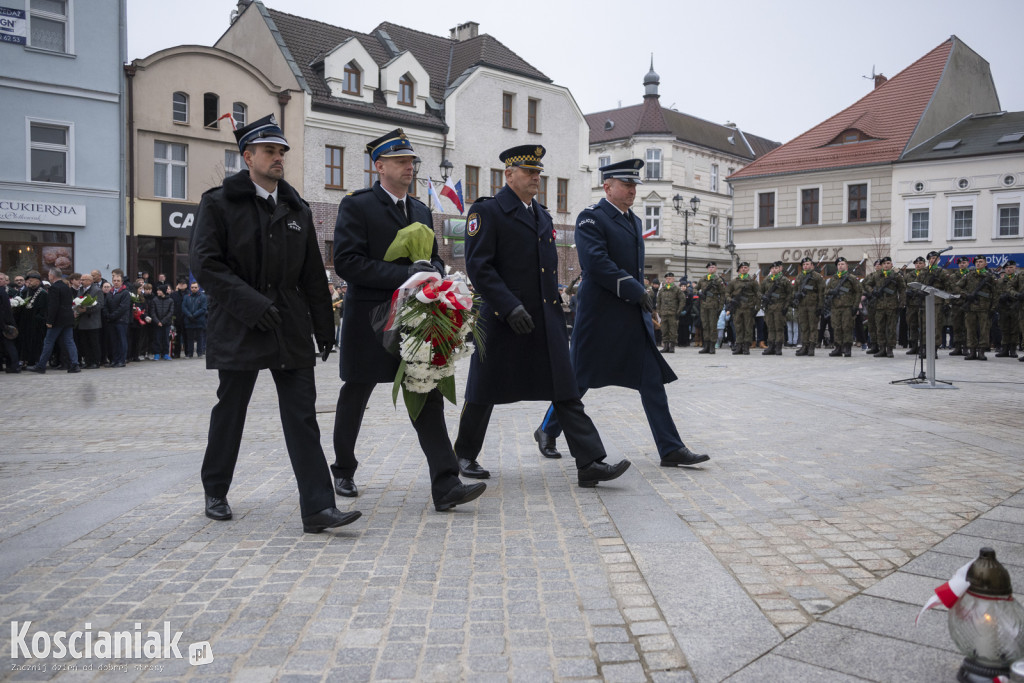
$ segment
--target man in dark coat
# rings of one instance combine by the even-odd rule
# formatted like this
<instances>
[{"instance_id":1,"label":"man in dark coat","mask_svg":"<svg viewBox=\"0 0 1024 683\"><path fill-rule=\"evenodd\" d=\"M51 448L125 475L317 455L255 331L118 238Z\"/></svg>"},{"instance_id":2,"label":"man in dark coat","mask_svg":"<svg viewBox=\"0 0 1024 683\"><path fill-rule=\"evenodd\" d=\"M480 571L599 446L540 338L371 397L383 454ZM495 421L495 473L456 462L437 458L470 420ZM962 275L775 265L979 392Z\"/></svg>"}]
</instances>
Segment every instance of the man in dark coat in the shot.
<instances>
[{"instance_id":1,"label":"man in dark coat","mask_svg":"<svg viewBox=\"0 0 1024 683\"><path fill-rule=\"evenodd\" d=\"M39 374L45 374L47 364L57 341L60 340L69 360L69 373L76 373L80 372L78 351L73 338L74 322L73 302L75 293L63 278L61 271L56 268L49 268L48 276L51 286L48 295L48 307L46 319L46 332L41 353L37 362L28 369Z\"/></svg>"},{"instance_id":2,"label":"man in dark coat","mask_svg":"<svg viewBox=\"0 0 1024 683\"><path fill-rule=\"evenodd\" d=\"M316 361L313 336L325 361L333 345L333 328L324 270L310 208L284 179L284 153L290 148L272 114L234 132L247 168L227 178L223 185L203 194L190 247L190 268L209 296L209 338L207 368L219 370L218 401L211 413L208 443L201 472L206 498L206 516L219 521L232 518L227 497L242 437L247 407L260 370L270 369L276 385L285 442L298 485L304 533L314 533L348 524L360 517L359 511L341 513L337 508L316 419L314 366Z\"/></svg>"},{"instance_id":3,"label":"man in dark coat","mask_svg":"<svg viewBox=\"0 0 1024 683\"><path fill-rule=\"evenodd\" d=\"M431 213L423 203L408 195L408 190L414 179L414 150L401 129L397 129L367 144L366 148L379 178L372 187L354 192L341 201L334 234L334 271L347 282L341 332L340 376L343 382L337 403L334 436L335 461L331 466L337 494L351 498L359 494L353 478L358 465L355 448L364 412L372 392L378 383L393 383L401 361L388 353L377 339L371 325L371 315L378 306L390 301L393 294L411 275L420 272L444 272L444 265L438 255L436 238L433 242L430 260L413 262L406 257L390 262L382 260L399 230L417 222L432 227ZM429 467L432 497L437 511L443 511L473 500L484 492L486 484L462 485L444 419L443 397L436 388L428 394L425 406L413 424ZM326 283L322 291L330 299Z\"/></svg>"},{"instance_id":4,"label":"man in dark coat","mask_svg":"<svg viewBox=\"0 0 1024 683\"><path fill-rule=\"evenodd\" d=\"M663 466L690 466L709 460L709 456L693 453L682 441L672 418L664 385L678 379L656 347L652 319L653 303L642 282L645 250L640 219L630 209L636 196L636 185L641 184L639 170L645 164L639 158L600 167L606 197L597 204L586 208L577 216L575 232L576 246L583 274L578 293L577 323L573 329L570 355L581 396L590 388L617 386L638 390ZM552 405L540 428L552 445L561 428Z\"/></svg>"},{"instance_id":5,"label":"man in dark coat","mask_svg":"<svg viewBox=\"0 0 1024 683\"><path fill-rule=\"evenodd\" d=\"M130 293L124 282L123 272L119 269L113 269L111 276L111 290L104 302L104 321L109 332L108 337L108 344L111 350L111 368L125 368L128 350L128 329L132 314L132 303Z\"/></svg>"},{"instance_id":6,"label":"man in dark coat","mask_svg":"<svg viewBox=\"0 0 1024 683\"><path fill-rule=\"evenodd\" d=\"M475 289L484 298L478 323L485 343L485 355L477 348L472 357L455 451L463 470L471 468L487 473L476 465L494 404L533 400L552 401L578 469L578 484L587 488L618 477L631 465L627 459L611 466L603 462L607 455L594 424L585 412L569 357L567 331L557 285L557 257L552 220L546 208L533 199L539 190L544 148L538 145L524 145L504 151L499 157L505 165L505 185L493 199L479 198L471 207L466 226L466 248L467 270Z\"/></svg>"},{"instance_id":7,"label":"man in dark coat","mask_svg":"<svg viewBox=\"0 0 1024 683\"><path fill-rule=\"evenodd\" d=\"M14 312L19 330L18 341L20 360L28 366L35 365L39 358L47 332L48 298L47 288L42 285L42 277L40 273L33 270L25 274L25 285L21 293L25 303Z\"/></svg>"}]
</instances>

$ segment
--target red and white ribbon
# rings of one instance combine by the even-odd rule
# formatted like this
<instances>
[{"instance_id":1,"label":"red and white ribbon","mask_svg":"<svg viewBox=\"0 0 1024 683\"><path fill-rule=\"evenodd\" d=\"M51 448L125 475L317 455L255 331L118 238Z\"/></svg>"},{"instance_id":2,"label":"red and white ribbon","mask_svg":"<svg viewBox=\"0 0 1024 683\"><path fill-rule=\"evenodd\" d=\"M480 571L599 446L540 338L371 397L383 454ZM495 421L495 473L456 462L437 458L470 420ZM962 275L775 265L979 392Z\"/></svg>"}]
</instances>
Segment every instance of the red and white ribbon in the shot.
<instances>
[{"instance_id":1,"label":"red and white ribbon","mask_svg":"<svg viewBox=\"0 0 1024 683\"><path fill-rule=\"evenodd\" d=\"M922 615L928 610L936 606L941 602L947 609L952 607L967 591L970 584L966 577L968 571L974 561L974 559L957 570L953 577L947 582L934 589L935 594L927 601L915 620L916 627Z\"/></svg>"},{"instance_id":2,"label":"red and white ribbon","mask_svg":"<svg viewBox=\"0 0 1024 683\"><path fill-rule=\"evenodd\" d=\"M393 294L390 313L385 329L391 329L397 312L405 301L411 296L415 296L420 302L427 303L438 302L450 309L461 311L470 309L473 305L472 296L465 282L459 280L445 279L435 272L420 272L409 277Z\"/></svg>"}]
</instances>

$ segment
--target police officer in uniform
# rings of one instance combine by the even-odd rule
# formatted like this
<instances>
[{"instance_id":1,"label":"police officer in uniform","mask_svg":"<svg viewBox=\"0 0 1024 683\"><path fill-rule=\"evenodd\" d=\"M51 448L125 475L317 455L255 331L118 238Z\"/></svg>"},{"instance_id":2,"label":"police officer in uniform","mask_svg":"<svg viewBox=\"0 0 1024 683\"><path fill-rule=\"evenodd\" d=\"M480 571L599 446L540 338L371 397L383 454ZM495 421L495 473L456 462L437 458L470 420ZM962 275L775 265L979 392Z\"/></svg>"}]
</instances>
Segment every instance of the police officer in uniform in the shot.
<instances>
[{"instance_id":1,"label":"police officer in uniform","mask_svg":"<svg viewBox=\"0 0 1024 683\"><path fill-rule=\"evenodd\" d=\"M584 275L579 288L576 324L573 329L570 355L581 396L590 388L620 386L637 390L656 443L662 467L691 466L708 460L710 456L694 453L684 445L672 418L664 384L678 379L657 350L651 318L653 304L641 281L645 251L640 219L630 210L640 181L639 170L645 163L639 159L631 159L600 167L606 198L582 211L577 218L575 232L577 252ZM552 443L562 430L552 405L548 410L540 428Z\"/></svg>"},{"instance_id":2,"label":"police officer in uniform","mask_svg":"<svg viewBox=\"0 0 1024 683\"><path fill-rule=\"evenodd\" d=\"M960 282L958 288L965 301L966 354L964 360L986 360L985 351L989 349L991 325L991 310L996 298L998 278L988 270L986 256L978 254L975 258L975 268L967 273Z\"/></svg>"},{"instance_id":3,"label":"police officer in uniform","mask_svg":"<svg viewBox=\"0 0 1024 683\"><path fill-rule=\"evenodd\" d=\"M729 282L726 291L726 297L728 301L728 308L731 313L736 335L736 339L733 350L733 355L749 355L749 350L753 341L754 316L759 302L758 287L756 280L749 275L749 263L744 261L739 264L739 275Z\"/></svg>"},{"instance_id":4,"label":"police officer in uniform","mask_svg":"<svg viewBox=\"0 0 1024 683\"><path fill-rule=\"evenodd\" d=\"M190 247L190 267L209 298L207 368L219 370L218 400L211 413L208 443L201 472L206 499L206 517L225 521L233 516L227 497L237 459L248 405L260 370L269 368L276 386L285 441L298 486L304 533L314 533L348 524L360 517L359 511L341 513L337 508L316 419L313 336L325 361L335 343L326 275L309 206L285 180L283 160L289 146L272 114L233 132L247 168L225 179L223 186L208 190L202 198Z\"/></svg>"},{"instance_id":5,"label":"police officer in uniform","mask_svg":"<svg viewBox=\"0 0 1024 683\"><path fill-rule=\"evenodd\" d=\"M579 486L590 487L618 477L631 465L627 459L611 466L605 463L606 452L594 425L583 409L576 377L570 362L566 325L557 290L557 256L552 219L546 209L533 198L539 190L544 148L538 145L523 145L503 151L499 156L504 165L506 185L492 198L480 198L471 206L466 225L466 268L475 289L483 298L478 325L485 340L485 354L478 345L472 356L455 450L460 460L476 461L482 448L493 405L529 400L551 401L576 463ZM534 437L544 446L539 430Z\"/></svg>"},{"instance_id":6,"label":"police officer in uniform","mask_svg":"<svg viewBox=\"0 0 1024 683\"><path fill-rule=\"evenodd\" d=\"M835 345L833 351L828 354L832 357L851 357L853 339L854 317L861 298L861 285L857 278L848 272L848 263L845 257L839 256L835 262L837 273L830 279L825 297L826 307L830 307L833 332Z\"/></svg>"},{"instance_id":7,"label":"police officer in uniform","mask_svg":"<svg viewBox=\"0 0 1024 683\"><path fill-rule=\"evenodd\" d=\"M1020 303L1016 298L1020 277L1016 272L1016 264L1015 260L1008 260L1004 266L1003 271L1003 276L999 279L997 291L997 305L999 324L1001 332L1001 348L994 356L1017 358L1016 350L1019 342L1019 323L1018 316Z\"/></svg>"},{"instance_id":8,"label":"police officer in uniform","mask_svg":"<svg viewBox=\"0 0 1024 683\"><path fill-rule=\"evenodd\" d=\"M808 257L804 257L801 262L803 272L798 278L794 286L793 305L796 310L797 320L799 327L799 337L802 343L801 347L794 355L799 356L814 356L820 319L824 303L824 293L825 285L824 278L818 273L812 260Z\"/></svg>"},{"instance_id":9,"label":"police officer in uniform","mask_svg":"<svg viewBox=\"0 0 1024 683\"><path fill-rule=\"evenodd\" d=\"M920 349L920 341L923 337L924 317L924 309L926 294L919 290L908 287L906 294L907 303L906 312L908 350L905 355L912 355L920 352L923 357L924 351ZM927 274L925 258L918 256L913 262L915 270L905 275L905 280L908 285L913 282L919 282L924 284L924 278Z\"/></svg>"},{"instance_id":10,"label":"police officer in uniform","mask_svg":"<svg viewBox=\"0 0 1024 683\"><path fill-rule=\"evenodd\" d=\"M706 265L707 274L697 281L697 290L699 297L700 313L704 345L700 353L714 354L716 350L716 335L718 319L725 302L726 285L722 279L717 273L717 264L709 261Z\"/></svg>"},{"instance_id":11,"label":"police officer in uniform","mask_svg":"<svg viewBox=\"0 0 1024 683\"><path fill-rule=\"evenodd\" d=\"M761 282L761 306L764 311L764 316L767 333L768 346L761 355L782 355L782 349L785 342L786 312L790 299L792 286L788 278L782 274L783 262L775 261L772 265L769 276Z\"/></svg>"},{"instance_id":12,"label":"police officer in uniform","mask_svg":"<svg viewBox=\"0 0 1024 683\"><path fill-rule=\"evenodd\" d=\"M664 345L662 349L662 353L674 353L677 342L678 324L678 316L685 302L685 291L674 283L674 273L668 271L664 276L664 283L659 292L656 303L657 310L661 323L662 338Z\"/></svg>"},{"instance_id":13,"label":"police officer in uniform","mask_svg":"<svg viewBox=\"0 0 1024 683\"><path fill-rule=\"evenodd\" d=\"M869 288L865 287L876 313L876 321L878 332L879 349L875 356L893 358L893 350L897 342L897 324L899 311L904 301L906 284L901 274L893 269L891 257L887 256L881 259L881 270L876 273Z\"/></svg>"},{"instance_id":14,"label":"police officer in uniform","mask_svg":"<svg viewBox=\"0 0 1024 683\"><path fill-rule=\"evenodd\" d=\"M337 494L351 498L359 494L353 477L358 466L355 447L364 413L371 393L379 382L393 383L401 360L386 352L371 327L371 315L375 308L391 300L394 291L412 275L419 272L444 273L444 265L439 257L435 238L429 261L411 262L407 257L389 263L383 259L399 230L415 222L433 226L431 213L423 203L407 194L414 177L415 151L401 128L368 143L366 150L380 179L371 187L353 192L341 201L334 234L334 270L349 285L344 299L341 332L340 376L343 382L337 403L334 433L335 462L331 466ZM429 468L432 498L437 511L443 511L478 498L487 486L483 482L465 486L459 479L459 470L444 420L443 397L436 388L429 393L425 406L413 425ZM487 473L480 471L468 475L483 478Z\"/></svg>"}]
</instances>

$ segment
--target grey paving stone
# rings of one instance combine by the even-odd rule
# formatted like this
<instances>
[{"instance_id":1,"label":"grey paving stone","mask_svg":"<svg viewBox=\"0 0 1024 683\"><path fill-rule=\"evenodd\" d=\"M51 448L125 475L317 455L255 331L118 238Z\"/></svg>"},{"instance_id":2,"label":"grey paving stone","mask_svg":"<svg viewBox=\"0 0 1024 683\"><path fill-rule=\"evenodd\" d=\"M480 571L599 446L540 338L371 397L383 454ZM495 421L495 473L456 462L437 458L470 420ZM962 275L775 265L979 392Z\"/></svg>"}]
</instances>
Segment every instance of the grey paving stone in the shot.
<instances>
[{"instance_id":1,"label":"grey paving stone","mask_svg":"<svg viewBox=\"0 0 1024 683\"><path fill-rule=\"evenodd\" d=\"M794 681L828 681L832 683L860 683L867 679L848 675L827 668L772 654L770 654L753 662L726 679L727 683L790 683Z\"/></svg>"}]
</instances>

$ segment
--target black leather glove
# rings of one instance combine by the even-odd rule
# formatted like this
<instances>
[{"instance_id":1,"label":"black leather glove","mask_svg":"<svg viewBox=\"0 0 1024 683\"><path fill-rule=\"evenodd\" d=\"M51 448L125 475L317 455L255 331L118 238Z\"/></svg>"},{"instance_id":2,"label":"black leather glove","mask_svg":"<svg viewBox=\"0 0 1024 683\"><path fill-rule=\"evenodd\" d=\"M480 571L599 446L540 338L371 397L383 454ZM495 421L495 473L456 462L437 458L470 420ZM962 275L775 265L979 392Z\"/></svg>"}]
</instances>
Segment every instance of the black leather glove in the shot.
<instances>
[{"instance_id":1,"label":"black leather glove","mask_svg":"<svg viewBox=\"0 0 1024 683\"><path fill-rule=\"evenodd\" d=\"M333 338L328 340L317 342L318 348L322 361L326 362L335 345Z\"/></svg>"},{"instance_id":2,"label":"black leather glove","mask_svg":"<svg viewBox=\"0 0 1024 683\"><path fill-rule=\"evenodd\" d=\"M427 272L432 272L436 273L437 271L433 264L427 261L417 261L410 265L408 269L408 276L410 277L416 273Z\"/></svg>"},{"instance_id":3,"label":"black leather glove","mask_svg":"<svg viewBox=\"0 0 1024 683\"><path fill-rule=\"evenodd\" d=\"M535 327L532 318L526 310L523 305L519 305L510 312L506 317L506 321L512 329L518 335L522 335L527 334L533 331Z\"/></svg>"},{"instance_id":4,"label":"black leather glove","mask_svg":"<svg viewBox=\"0 0 1024 683\"><path fill-rule=\"evenodd\" d=\"M277 328L282 323L282 319L278 310L275 305L270 305L262 315L260 319L256 323L256 328L261 331L267 331Z\"/></svg>"},{"instance_id":5,"label":"black leather glove","mask_svg":"<svg viewBox=\"0 0 1024 683\"><path fill-rule=\"evenodd\" d=\"M640 306L644 312L652 313L654 309L654 303L649 293L645 293L640 301Z\"/></svg>"}]
</instances>

